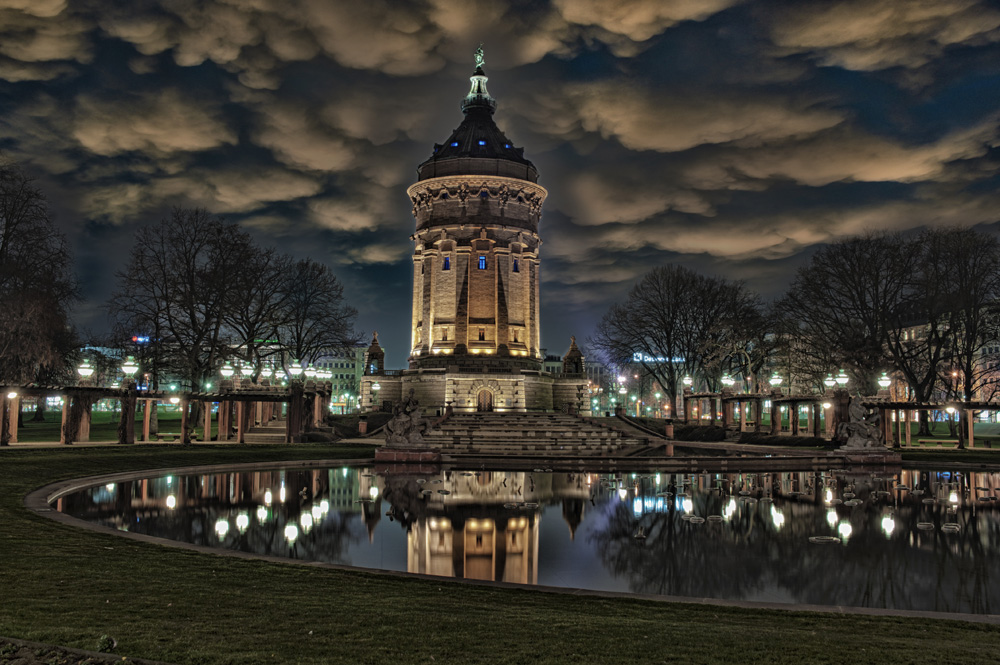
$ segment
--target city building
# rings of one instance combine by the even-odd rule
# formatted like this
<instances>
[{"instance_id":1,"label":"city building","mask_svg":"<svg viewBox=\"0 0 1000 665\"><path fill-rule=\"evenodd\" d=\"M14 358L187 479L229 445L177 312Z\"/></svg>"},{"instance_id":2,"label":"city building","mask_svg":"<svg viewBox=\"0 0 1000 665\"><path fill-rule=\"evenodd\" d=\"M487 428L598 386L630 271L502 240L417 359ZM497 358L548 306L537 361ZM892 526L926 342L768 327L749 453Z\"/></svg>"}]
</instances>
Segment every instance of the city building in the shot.
<instances>
[{"instance_id":1,"label":"city building","mask_svg":"<svg viewBox=\"0 0 1000 665\"><path fill-rule=\"evenodd\" d=\"M415 219L412 296L411 347L408 369L398 373L384 371L384 355L375 337L371 346L362 385L362 410L373 410L400 399L411 390L427 411L449 405L458 411L590 411L583 356L573 340L559 375L545 371L540 340L540 239L538 228L546 190L537 184L538 172L495 124L493 117L497 102L487 92L482 50L478 50L469 93L461 103L464 121L417 169L418 181L407 189Z\"/></svg>"}]
</instances>

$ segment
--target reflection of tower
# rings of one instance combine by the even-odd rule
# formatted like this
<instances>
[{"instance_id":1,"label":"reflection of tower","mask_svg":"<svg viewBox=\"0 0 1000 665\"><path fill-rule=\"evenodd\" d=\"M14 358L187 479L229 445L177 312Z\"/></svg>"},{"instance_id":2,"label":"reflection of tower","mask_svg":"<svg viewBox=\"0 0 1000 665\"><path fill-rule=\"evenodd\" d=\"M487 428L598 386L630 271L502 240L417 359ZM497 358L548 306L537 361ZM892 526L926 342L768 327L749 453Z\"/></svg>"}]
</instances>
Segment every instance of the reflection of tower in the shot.
<instances>
[{"instance_id":1,"label":"reflection of tower","mask_svg":"<svg viewBox=\"0 0 1000 665\"><path fill-rule=\"evenodd\" d=\"M512 515L482 518L454 516L422 518L413 524L408 535L408 572L527 584L537 584L537 575L539 520L536 512L518 514L514 511L503 511ZM478 512L489 512L484 506Z\"/></svg>"},{"instance_id":2,"label":"reflection of tower","mask_svg":"<svg viewBox=\"0 0 1000 665\"><path fill-rule=\"evenodd\" d=\"M462 367L478 356L492 355L506 366L540 370L538 225L547 191L537 184L537 170L493 122L496 101L488 93L481 58L477 58L470 91L462 102L463 122L443 144L435 145L433 155L418 168L418 181L408 189L416 222L414 262L411 367Z\"/></svg>"}]
</instances>

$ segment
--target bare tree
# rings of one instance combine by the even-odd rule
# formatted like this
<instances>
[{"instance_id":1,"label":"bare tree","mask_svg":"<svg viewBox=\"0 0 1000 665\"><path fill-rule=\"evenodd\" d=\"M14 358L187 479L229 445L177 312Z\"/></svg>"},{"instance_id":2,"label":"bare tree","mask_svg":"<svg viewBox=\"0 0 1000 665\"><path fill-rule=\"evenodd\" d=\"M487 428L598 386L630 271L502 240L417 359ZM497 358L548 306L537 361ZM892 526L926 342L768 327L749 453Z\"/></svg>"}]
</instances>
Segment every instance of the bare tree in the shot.
<instances>
[{"instance_id":1,"label":"bare tree","mask_svg":"<svg viewBox=\"0 0 1000 665\"><path fill-rule=\"evenodd\" d=\"M4 301L0 311L0 380L15 383L62 378L69 372L75 339L68 318L69 305L77 298L76 286L71 270L71 259L64 237L54 228L44 195L16 163L4 160L0 164L0 292Z\"/></svg>"},{"instance_id":2,"label":"bare tree","mask_svg":"<svg viewBox=\"0 0 1000 665\"><path fill-rule=\"evenodd\" d=\"M243 260L254 248L251 238L235 224L225 222L202 209L184 209L176 208L170 217L137 233L131 261L118 275L120 284L110 303L110 310L120 329L144 331L156 347L159 364L186 380L193 389L199 388L229 352L230 343L225 326L227 316L241 297L239 274L244 269Z\"/></svg>"},{"instance_id":3,"label":"bare tree","mask_svg":"<svg viewBox=\"0 0 1000 665\"><path fill-rule=\"evenodd\" d=\"M669 265L652 269L632 287L624 303L613 305L598 324L591 343L612 365L621 365L636 362L672 395L677 396L683 375L699 375L712 390L717 387L723 370L728 367L737 348L746 348L753 336L748 329L737 328L749 317L757 315L762 307L758 296L746 290L742 282L703 276L681 266Z\"/></svg>"},{"instance_id":4,"label":"bare tree","mask_svg":"<svg viewBox=\"0 0 1000 665\"><path fill-rule=\"evenodd\" d=\"M308 259L297 261L292 267L284 286L284 301L281 324L278 328L278 339L280 347L292 358L304 362L312 362L326 350L351 347L359 341L353 327L357 312L345 302L342 284L327 267Z\"/></svg>"}]
</instances>

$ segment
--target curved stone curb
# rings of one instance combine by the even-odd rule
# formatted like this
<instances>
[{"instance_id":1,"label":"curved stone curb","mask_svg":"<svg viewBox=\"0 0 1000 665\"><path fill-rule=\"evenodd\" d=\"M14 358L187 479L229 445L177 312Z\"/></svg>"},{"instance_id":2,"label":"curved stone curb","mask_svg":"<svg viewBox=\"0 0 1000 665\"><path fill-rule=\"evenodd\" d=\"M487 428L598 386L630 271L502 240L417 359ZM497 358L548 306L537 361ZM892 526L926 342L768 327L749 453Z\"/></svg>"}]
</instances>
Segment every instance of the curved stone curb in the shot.
<instances>
[{"instance_id":1,"label":"curved stone curb","mask_svg":"<svg viewBox=\"0 0 1000 665\"><path fill-rule=\"evenodd\" d=\"M372 459L317 460L177 467L103 475L57 482L38 489L26 495L24 502L26 508L55 521L74 527L142 542L218 556L250 560L261 560L280 564L379 575L404 579L417 579L429 582L488 587L566 595L625 600L640 600L674 604L688 604L783 611L801 611L839 615L893 617L959 621L1000 626L1000 614L985 615L928 611L730 600L631 593L477 580L350 566L323 562L291 560L283 557L227 550L123 531L81 520L51 508L48 503L68 493L92 486L143 478L151 474L172 475L201 472L264 470L278 468L306 468L314 466L374 464Z\"/></svg>"},{"instance_id":2,"label":"curved stone curb","mask_svg":"<svg viewBox=\"0 0 1000 665\"><path fill-rule=\"evenodd\" d=\"M21 648L26 648L33 651L48 650L63 652L85 659L89 659L104 663L116 663L124 665L173 665L164 661L135 658L113 653L99 652L35 642L0 636L0 643L9 643Z\"/></svg>"}]
</instances>

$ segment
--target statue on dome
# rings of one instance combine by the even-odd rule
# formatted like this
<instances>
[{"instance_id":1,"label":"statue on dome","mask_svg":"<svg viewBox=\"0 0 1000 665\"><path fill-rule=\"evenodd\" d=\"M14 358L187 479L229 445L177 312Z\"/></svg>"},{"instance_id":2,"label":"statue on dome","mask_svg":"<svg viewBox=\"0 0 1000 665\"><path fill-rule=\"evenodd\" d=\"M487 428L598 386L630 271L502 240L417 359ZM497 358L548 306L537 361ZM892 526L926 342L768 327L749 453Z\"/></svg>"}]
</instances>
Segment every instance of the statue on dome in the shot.
<instances>
[{"instance_id":1,"label":"statue on dome","mask_svg":"<svg viewBox=\"0 0 1000 665\"><path fill-rule=\"evenodd\" d=\"M482 67L485 63L485 59L483 45L481 42L476 51L474 56L477 69Z\"/></svg>"}]
</instances>

